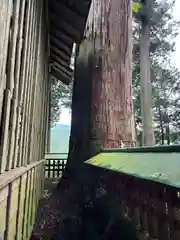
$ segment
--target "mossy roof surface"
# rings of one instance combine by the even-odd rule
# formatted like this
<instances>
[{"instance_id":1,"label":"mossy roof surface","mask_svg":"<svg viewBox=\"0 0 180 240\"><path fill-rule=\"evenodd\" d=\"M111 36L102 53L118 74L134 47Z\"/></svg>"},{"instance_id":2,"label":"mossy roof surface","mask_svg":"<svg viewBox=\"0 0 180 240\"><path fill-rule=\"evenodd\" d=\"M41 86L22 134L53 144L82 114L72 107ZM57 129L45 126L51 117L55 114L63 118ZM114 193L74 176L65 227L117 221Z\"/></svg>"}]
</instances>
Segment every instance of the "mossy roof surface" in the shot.
<instances>
[{"instance_id":1,"label":"mossy roof surface","mask_svg":"<svg viewBox=\"0 0 180 240\"><path fill-rule=\"evenodd\" d=\"M100 167L118 172L134 176L140 178L144 179L151 180L162 183L179 188L180 186L180 153L176 152L172 153L161 153L163 152L157 153L153 152L149 153L141 153L137 152L133 153L127 152L104 152L92 158L85 162L95 166Z\"/></svg>"}]
</instances>

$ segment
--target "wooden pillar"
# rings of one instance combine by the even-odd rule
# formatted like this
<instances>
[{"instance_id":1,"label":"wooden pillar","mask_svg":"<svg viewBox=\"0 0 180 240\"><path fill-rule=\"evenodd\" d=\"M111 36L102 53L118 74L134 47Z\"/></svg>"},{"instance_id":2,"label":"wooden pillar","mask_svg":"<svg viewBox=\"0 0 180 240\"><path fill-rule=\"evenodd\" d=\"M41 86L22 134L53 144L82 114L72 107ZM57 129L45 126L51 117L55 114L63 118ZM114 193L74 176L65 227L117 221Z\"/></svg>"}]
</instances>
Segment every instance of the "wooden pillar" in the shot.
<instances>
[{"instance_id":1,"label":"wooden pillar","mask_svg":"<svg viewBox=\"0 0 180 240\"><path fill-rule=\"evenodd\" d=\"M46 119L47 117L46 130L46 152L50 152L51 151L50 148L51 132L51 81L49 78L48 87L48 95L47 110L47 115Z\"/></svg>"}]
</instances>

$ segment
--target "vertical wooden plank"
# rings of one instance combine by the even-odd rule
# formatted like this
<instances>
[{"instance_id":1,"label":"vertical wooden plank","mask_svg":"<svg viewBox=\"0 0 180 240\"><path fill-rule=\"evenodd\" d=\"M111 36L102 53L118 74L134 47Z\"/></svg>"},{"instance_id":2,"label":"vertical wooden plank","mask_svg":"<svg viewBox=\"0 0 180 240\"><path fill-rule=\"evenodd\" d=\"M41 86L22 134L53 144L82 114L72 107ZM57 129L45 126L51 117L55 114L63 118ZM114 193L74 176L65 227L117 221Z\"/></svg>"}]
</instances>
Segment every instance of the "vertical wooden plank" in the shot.
<instances>
[{"instance_id":1,"label":"vertical wooden plank","mask_svg":"<svg viewBox=\"0 0 180 240\"><path fill-rule=\"evenodd\" d=\"M20 186L20 178L17 179L13 181L15 182L11 182L10 185L9 189L8 206L6 225L5 238L7 240L9 240L14 239L15 237L16 231L15 233L16 227L16 219L17 215L19 194Z\"/></svg>"},{"instance_id":2,"label":"vertical wooden plank","mask_svg":"<svg viewBox=\"0 0 180 240\"><path fill-rule=\"evenodd\" d=\"M59 158L57 161L57 177L59 178L61 170L61 163L60 165L61 161Z\"/></svg>"},{"instance_id":3,"label":"vertical wooden plank","mask_svg":"<svg viewBox=\"0 0 180 240\"><path fill-rule=\"evenodd\" d=\"M30 234L32 229L30 228L32 228L31 223L31 219L32 211L34 210L33 207L32 203L33 195L33 187L34 181L33 183L34 175L34 169L31 170L30 179L30 186L29 193L28 206L27 221L27 234L26 236L27 240Z\"/></svg>"},{"instance_id":4,"label":"vertical wooden plank","mask_svg":"<svg viewBox=\"0 0 180 240\"><path fill-rule=\"evenodd\" d=\"M22 232L23 218L24 208L25 192L27 180L27 173L25 173L25 174L21 176L20 180L20 184L19 199L18 206L17 219L16 230L16 234L15 239L18 240L22 239Z\"/></svg>"},{"instance_id":5,"label":"vertical wooden plank","mask_svg":"<svg viewBox=\"0 0 180 240\"><path fill-rule=\"evenodd\" d=\"M8 2L4 0L3 0L1 1L0 2L0 27L1 31L0 40L0 76L1 78L1 74L3 62L3 49L4 45L5 31L5 23L6 19L7 7ZM0 83L0 87L2 87L2 83Z\"/></svg>"},{"instance_id":6,"label":"vertical wooden plank","mask_svg":"<svg viewBox=\"0 0 180 240\"><path fill-rule=\"evenodd\" d=\"M0 38L0 76L2 80L1 79L0 86L0 122L1 124L1 120L2 106L3 102L4 86L5 84L2 77L1 73L2 73L3 64L3 60L4 54L3 56L4 50L4 46L5 32L5 25L7 10L7 6L8 2L4 0L2 1L0 1L0 27L1 31Z\"/></svg>"},{"instance_id":7,"label":"vertical wooden plank","mask_svg":"<svg viewBox=\"0 0 180 240\"><path fill-rule=\"evenodd\" d=\"M52 167L53 165L52 172L52 177L55 178L56 174L56 160L53 160Z\"/></svg>"},{"instance_id":8,"label":"vertical wooden plank","mask_svg":"<svg viewBox=\"0 0 180 240\"><path fill-rule=\"evenodd\" d=\"M6 228L7 213L8 203L9 187L9 185L0 190L0 220L1 218L0 225L0 237L4 235Z\"/></svg>"},{"instance_id":9,"label":"vertical wooden plank","mask_svg":"<svg viewBox=\"0 0 180 240\"><path fill-rule=\"evenodd\" d=\"M17 156L17 149L18 137L17 139L20 120L20 110L21 110L18 105L18 93L19 83L20 67L22 48L22 37L24 20L25 12L25 0L18 0L19 2L19 14L18 19L19 23L17 31L17 40L16 53L15 57L16 57L15 61L14 72L14 87L12 103L11 123L11 128L12 128L11 132L10 145L8 156L8 164L6 167L7 170L16 166Z\"/></svg>"},{"instance_id":10,"label":"vertical wooden plank","mask_svg":"<svg viewBox=\"0 0 180 240\"><path fill-rule=\"evenodd\" d=\"M36 201L36 189L35 191L36 187L36 167L34 168L33 181L33 188L32 193L33 191L32 196L32 203L33 209L32 209L30 221L30 222L32 226L35 220L37 208L36 210L36 203L35 205Z\"/></svg>"},{"instance_id":11,"label":"vertical wooden plank","mask_svg":"<svg viewBox=\"0 0 180 240\"><path fill-rule=\"evenodd\" d=\"M6 86L6 73L5 75L7 59L8 52L8 48L10 29L10 22L12 13L12 9L13 5L12 0L2 0L1 3L0 16L2 21L0 21L1 23L0 27L1 31L0 41L0 76L1 80L0 83L0 123L1 125L2 113L4 94L4 90Z\"/></svg>"},{"instance_id":12,"label":"vertical wooden plank","mask_svg":"<svg viewBox=\"0 0 180 240\"><path fill-rule=\"evenodd\" d=\"M31 171L29 171L27 175L27 181L26 185L25 198L24 202L23 217L22 232L23 239L28 239L26 238L27 234L27 217L28 211L29 205L28 207L29 193L30 185Z\"/></svg>"},{"instance_id":13,"label":"vertical wooden plank","mask_svg":"<svg viewBox=\"0 0 180 240\"><path fill-rule=\"evenodd\" d=\"M50 159L46 160L48 161L47 167L48 171L47 169L48 173L48 178L50 178L51 170L51 160Z\"/></svg>"},{"instance_id":14,"label":"vertical wooden plank","mask_svg":"<svg viewBox=\"0 0 180 240\"><path fill-rule=\"evenodd\" d=\"M18 162L18 158L19 142L20 130L21 118L21 114L22 110L21 106L18 106L17 109L17 122L15 131L15 135L14 150L13 157L12 168L20 167L19 166Z\"/></svg>"},{"instance_id":15,"label":"vertical wooden plank","mask_svg":"<svg viewBox=\"0 0 180 240\"><path fill-rule=\"evenodd\" d=\"M34 24L34 28L33 41L31 66L30 68L31 70L30 83L29 85L30 87L28 96L27 101L30 104L27 104L27 119L25 127L26 136L25 137L25 145L28 147L24 148L24 158L25 158L27 163L30 163L32 160L29 155L30 147L30 141L29 143L30 135L30 130L32 127L32 107L34 99L34 93L36 84L35 80L35 72L37 61L37 55L38 31L38 12L37 10L39 6L39 1L35 1L34 17L35 21Z\"/></svg>"},{"instance_id":16,"label":"vertical wooden plank","mask_svg":"<svg viewBox=\"0 0 180 240\"><path fill-rule=\"evenodd\" d=\"M33 49L33 38L34 20L35 22L34 16L35 0L32 0L31 12L30 29L30 35L28 47L27 58L27 62L25 74L25 79L26 79L25 83L25 87L23 101L22 121L21 128L21 135L20 139L21 141L20 145L21 149L21 164L23 165L27 165L27 160L25 157L24 152L25 152L27 147L26 144L26 136L27 132L26 127L28 120L28 116L27 109L28 103L29 105L28 99L30 88L31 82L30 76L32 75L30 74L31 68L31 62Z\"/></svg>"},{"instance_id":17,"label":"vertical wooden plank","mask_svg":"<svg viewBox=\"0 0 180 240\"><path fill-rule=\"evenodd\" d=\"M40 68L41 41L42 40L41 35L42 37L42 18L43 4L42 0L40 1L39 2L39 6L38 11L39 9L38 16L39 16L38 21L38 36L37 41L38 39L37 46L37 56L35 70L35 76L34 76L36 84L35 85L35 86L32 105L31 120L32 123L31 132L29 135L29 148L28 157L31 161L35 161L37 160L35 150L37 147L37 137L36 133L37 129L37 122L38 122L36 113L37 111L38 100L37 100L39 93L38 95L38 90L40 86L40 82L41 80L39 76Z\"/></svg>"},{"instance_id":18,"label":"vertical wooden plank","mask_svg":"<svg viewBox=\"0 0 180 240\"><path fill-rule=\"evenodd\" d=\"M66 161L62 160L62 169L61 176L62 176L65 169L65 162Z\"/></svg>"},{"instance_id":19,"label":"vertical wooden plank","mask_svg":"<svg viewBox=\"0 0 180 240\"><path fill-rule=\"evenodd\" d=\"M35 204L37 209L39 201L40 193L39 195L40 191L40 183L39 178L40 180L40 175L39 166L37 166L36 171L36 201Z\"/></svg>"},{"instance_id":20,"label":"vertical wooden plank","mask_svg":"<svg viewBox=\"0 0 180 240\"><path fill-rule=\"evenodd\" d=\"M41 165L41 172L42 170L41 180L42 184L41 195L42 196L44 192L44 188L45 178L45 163L44 161Z\"/></svg>"},{"instance_id":21,"label":"vertical wooden plank","mask_svg":"<svg viewBox=\"0 0 180 240\"><path fill-rule=\"evenodd\" d=\"M15 135L16 122L17 112L17 101L16 99L12 99L11 102L11 111L10 116L9 133L9 147L7 155L6 170L8 171L12 168L12 164L14 151Z\"/></svg>"},{"instance_id":22,"label":"vertical wooden plank","mask_svg":"<svg viewBox=\"0 0 180 240\"><path fill-rule=\"evenodd\" d=\"M28 60L27 59L28 56L27 55L29 37L31 36L29 36L30 30L29 32L31 17L31 9L32 1L27 1L26 10L25 22L24 31L24 36L23 51L21 61L21 69L20 73L19 86L18 101L21 107L24 97L25 80L26 81L25 77L26 65ZM16 137L20 139L19 146L19 153L18 157L17 166L21 166L22 154L22 134L22 126L19 131L19 136ZM19 115L22 113L18 113ZM21 123L22 125L22 122Z\"/></svg>"},{"instance_id":23,"label":"vertical wooden plank","mask_svg":"<svg viewBox=\"0 0 180 240\"><path fill-rule=\"evenodd\" d=\"M7 88L11 90L13 90L14 86L14 76L16 52L17 37L18 33L19 22L19 14L20 4L20 0L15 0L13 6L12 22L11 33L11 39L9 47L9 56L7 66L8 66L7 79Z\"/></svg>"},{"instance_id":24,"label":"vertical wooden plank","mask_svg":"<svg viewBox=\"0 0 180 240\"><path fill-rule=\"evenodd\" d=\"M24 54L22 50L23 46L23 41L25 40L25 36L27 28L26 24L25 23L25 19L27 22L27 17L28 7L26 3L26 0L21 0L20 5L19 23L18 33L17 40L17 49L15 67L15 80L14 93L13 97L16 99L18 99L18 104L19 102L19 87L22 87L20 86L19 86L21 82L20 81L20 73L21 65L25 57L23 54ZM22 58L22 62L21 60L21 56L23 56ZM23 30L24 27L24 32Z\"/></svg>"},{"instance_id":25,"label":"vertical wooden plank","mask_svg":"<svg viewBox=\"0 0 180 240\"><path fill-rule=\"evenodd\" d=\"M2 133L1 138L0 153L1 151L0 158L0 173L2 173L5 169L6 162L7 158L8 140L8 129L9 125L10 109L10 103L12 95L9 90L7 90L3 91L6 85L6 78L5 73L7 60L8 48L9 39L10 27L10 22L12 14L12 9L13 5L12 0L10 0L6 2L7 6L6 11L5 32L4 42L3 47L2 65L1 72L1 83L4 85L1 85L2 92L0 94L2 93L1 97L1 100L3 96L3 101L1 106L0 107L0 111L1 118L2 120L0 124L2 125L1 128Z\"/></svg>"},{"instance_id":26,"label":"vertical wooden plank","mask_svg":"<svg viewBox=\"0 0 180 240\"><path fill-rule=\"evenodd\" d=\"M6 167L6 163L8 151L8 144L9 138L8 134L9 128L9 124L10 112L11 104L12 92L10 90L6 89L5 91L4 98L4 105L3 114L2 131L1 136L0 153L0 173L4 172L4 171Z\"/></svg>"},{"instance_id":27,"label":"vertical wooden plank","mask_svg":"<svg viewBox=\"0 0 180 240\"><path fill-rule=\"evenodd\" d=\"M27 144L27 139L29 120L29 106L31 102L30 95L31 97L32 85L32 75L33 69L32 65L34 52L35 30L36 14L35 16L36 10L36 0L33 0L32 10L31 29L31 33L30 31L31 38L29 44L29 59L27 67L26 78L26 85L25 90L24 101L23 106L24 104L23 115L23 126L22 124L23 130L23 136L22 155L23 161L25 165L28 163L27 160L27 150L29 146Z\"/></svg>"},{"instance_id":28,"label":"vertical wooden plank","mask_svg":"<svg viewBox=\"0 0 180 240\"><path fill-rule=\"evenodd\" d=\"M35 194L34 203L35 201L34 205L35 203L35 207L37 207L38 197L38 193L37 195L38 191L38 169L36 166L35 173L35 183L36 187L35 190Z\"/></svg>"}]
</instances>

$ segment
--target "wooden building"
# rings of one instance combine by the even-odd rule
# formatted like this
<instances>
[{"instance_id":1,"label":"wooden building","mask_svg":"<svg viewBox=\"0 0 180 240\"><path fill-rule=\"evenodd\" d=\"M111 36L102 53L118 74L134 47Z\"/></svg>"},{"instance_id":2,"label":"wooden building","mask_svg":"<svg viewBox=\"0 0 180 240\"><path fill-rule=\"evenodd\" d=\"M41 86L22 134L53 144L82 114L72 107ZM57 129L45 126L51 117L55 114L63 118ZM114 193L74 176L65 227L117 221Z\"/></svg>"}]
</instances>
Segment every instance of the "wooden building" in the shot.
<instances>
[{"instance_id":1,"label":"wooden building","mask_svg":"<svg viewBox=\"0 0 180 240\"><path fill-rule=\"evenodd\" d=\"M46 0L1 0L0 3L0 239L28 240L34 223L37 206L43 188L44 174L44 156L48 139L50 124L50 100L51 78L54 77L68 85L71 80L73 72L70 66L70 60L74 43L79 44L82 39L87 16L89 9L90 1Z\"/></svg>"}]
</instances>

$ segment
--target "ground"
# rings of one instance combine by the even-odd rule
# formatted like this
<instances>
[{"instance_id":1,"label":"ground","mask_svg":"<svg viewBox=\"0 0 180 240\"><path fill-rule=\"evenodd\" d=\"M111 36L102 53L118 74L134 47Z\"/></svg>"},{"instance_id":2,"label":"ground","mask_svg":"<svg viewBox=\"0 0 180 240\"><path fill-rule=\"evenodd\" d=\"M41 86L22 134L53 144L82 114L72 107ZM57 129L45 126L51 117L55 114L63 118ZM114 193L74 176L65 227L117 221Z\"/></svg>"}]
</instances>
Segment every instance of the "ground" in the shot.
<instances>
[{"instance_id":1,"label":"ground","mask_svg":"<svg viewBox=\"0 0 180 240\"><path fill-rule=\"evenodd\" d=\"M121 216L121 214L115 215L116 209L113 210L113 203L109 199L106 190L100 186L98 186L94 189L88 187L90 186L72 184L69 180L63 178L57 192L52 193L56 186L57 181L47 180L43 198L40 206L35 227L32 236L31 240L71 240L69 239L78 240L109 240L113 239L132 240L140 239L128 220Z\"/></svg>"}]
</instances>

